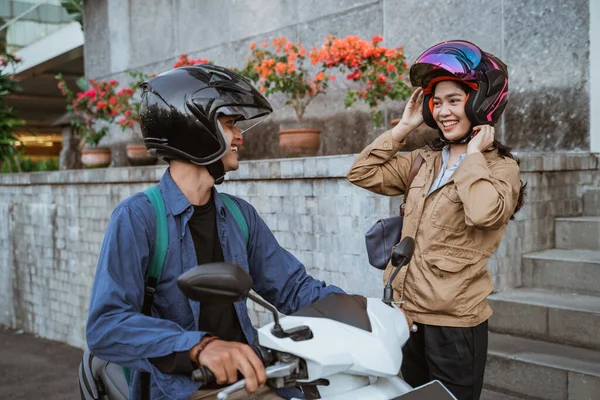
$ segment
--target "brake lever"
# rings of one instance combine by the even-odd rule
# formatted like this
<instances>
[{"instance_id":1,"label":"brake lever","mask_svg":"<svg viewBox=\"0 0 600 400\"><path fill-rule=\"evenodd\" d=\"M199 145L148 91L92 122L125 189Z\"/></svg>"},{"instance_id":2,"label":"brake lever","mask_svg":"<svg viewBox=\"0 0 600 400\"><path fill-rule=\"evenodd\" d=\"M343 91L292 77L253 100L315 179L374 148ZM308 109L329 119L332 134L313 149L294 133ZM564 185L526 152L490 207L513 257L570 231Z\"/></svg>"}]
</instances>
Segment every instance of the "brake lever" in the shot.
<instances>
[{"instance_id":1,"label":"brake lever","mask_svg":"<svg viewBox=\"0 0 600 400\"><path fill-rule=\"evenodd\" d=\"M294 362L292 363L278 363L274 365L270 366L265 369L267 379L283 377L289 376L297 370L298 366L298 362ZM244 388L246 379L243 379L231 385L226 388L217 394L217 400L227 400L230 395L235 392L243 388Z\"/></svg>"}]
</instances>

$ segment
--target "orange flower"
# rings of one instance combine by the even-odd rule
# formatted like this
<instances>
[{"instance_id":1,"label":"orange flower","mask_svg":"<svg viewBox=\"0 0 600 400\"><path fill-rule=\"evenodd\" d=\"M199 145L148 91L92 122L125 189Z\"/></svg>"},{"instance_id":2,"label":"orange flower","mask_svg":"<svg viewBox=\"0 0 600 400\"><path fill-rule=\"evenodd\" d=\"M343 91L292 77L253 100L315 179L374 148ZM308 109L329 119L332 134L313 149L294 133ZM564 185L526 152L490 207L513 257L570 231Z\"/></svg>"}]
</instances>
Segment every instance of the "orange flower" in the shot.
<instances>
[{"instance_id":1,"label":"orange flower","mask_svg":"<svg viewBox=\"0 0 600 400\"><path fill-rule=\"evenodd\" d=\"M285 73L287 69L287 64L282 62L278 62L275 66L275 70L278 74L282 75L285 74Z\"/></svg>"},{"instance_id":2,"label":"orange flower","mask_svg":"<svg viewBox=\"0 0 600 400\"><path fill-rule=\"evenodd\" d=\"M264 42L260 44L262 45L261 46L266 48L267 47L270 45L266 42Z\"/></svg>"},{"instance_id":3,"label":"orange flower","mask_svg":"<svg viewBox=\"0 0 600 400\"><path fill-rule=\"evenodd\" d=\"M322 71L320 72L316 75L315 74L314 80L318 82L323 80L325 77L325 75Z\"/></svg>"},{"instance_id":4,"label":"orange flower","mask_svg":"<svg viewBox=\"0 0 600 400\"><path fill-rule=\"evenodd\" d=\"M383 37L379 35L377 35L372 38L372 42L373 46L376 46L378 43L383 41Z\"/></svg>"},{"instance_id":5,"label":"orange flower","mask_svg":"<svg viewBox=\"0 0 600 400\"><path fill-rule=\"evenodd\" d=\"M256 43L251 43L250 46L250 50L254 50L256 47Z\"/></svg>"}]
</instances>

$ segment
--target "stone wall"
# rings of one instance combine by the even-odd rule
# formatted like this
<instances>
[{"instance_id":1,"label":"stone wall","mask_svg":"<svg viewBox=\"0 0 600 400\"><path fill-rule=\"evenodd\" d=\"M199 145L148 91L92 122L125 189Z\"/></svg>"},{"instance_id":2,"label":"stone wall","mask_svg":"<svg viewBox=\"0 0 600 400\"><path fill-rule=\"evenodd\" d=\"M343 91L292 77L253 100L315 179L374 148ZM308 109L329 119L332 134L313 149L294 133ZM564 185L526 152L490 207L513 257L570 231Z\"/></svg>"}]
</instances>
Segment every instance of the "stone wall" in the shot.
<instances>
[{"instance_id":1,"label":"stone wall","mask_svg":"<svg viewBox=\"0 0 600 400\"><path fill-rule=\"evenodd\" d=\"M106 226L112 210L122 199L157 182L164 171L163 167L60 171L43 173L0 175L0 322L51 339L82 347L90 293L98 255ZM369 267L365 252L363 234L376 219L396 214L401 197L392 198L376 195L347 183L345 175L355 155L242 162L240 170L231 174L220 189L250 201L274 232L281 245L297 256L314 276L342 287L350 292L379 297L381 291L381 272ZM554 217L580 215L582 208L582 195L588 187L600 187L599 162L595 155L572 153L521 154L522 179L528 183L527 205L509 225L500 249L491 259L489 265L498 291L517 286L521 283L520 254L553 247ZM253 321L259 326L270 319L262 309L251 305Z\"/></svg>"},{"instance_id":2,"label":"stone wall","mask_svg":"<svg viewBox=\"0 0 600 400\"><path fill-rule=\"evenodd\" d=\"M126 70L137 70L156 74L170 68L180 53L209 59L224 66L241 67L249 54L248 45L253 42L259 43L283 35L294 41L300 41L308 48L321 45L327 35L357 35L368 39L375 35L384 35L386 46L404 46L409 64L425 49L444 40L459 39L469 40L501 58L510 68L510 101L498 130L499 139L519 151L590 150L589 114L590 33L590 0L565 1L559 0L444 0L128 0L85 0L85 71L89 78L127 80ZM346 111L342 101L349 83L340 75L326 95L317 97L307 110L306 125L322 129L322 143L318 155L349 154L358 152L382 131L374 127L364 106ZM289 107L284 107L280 97L273 100L276 111L266 123L245 138L246 159L276 158L281 155L277 145L279 124L294 118ZM131 138L117 128L103 143L112 145L116 165L126 165L122 145ZM387 104L385 115L386 123L402 114L403 104Z\"/></svg>"}]
</instances>

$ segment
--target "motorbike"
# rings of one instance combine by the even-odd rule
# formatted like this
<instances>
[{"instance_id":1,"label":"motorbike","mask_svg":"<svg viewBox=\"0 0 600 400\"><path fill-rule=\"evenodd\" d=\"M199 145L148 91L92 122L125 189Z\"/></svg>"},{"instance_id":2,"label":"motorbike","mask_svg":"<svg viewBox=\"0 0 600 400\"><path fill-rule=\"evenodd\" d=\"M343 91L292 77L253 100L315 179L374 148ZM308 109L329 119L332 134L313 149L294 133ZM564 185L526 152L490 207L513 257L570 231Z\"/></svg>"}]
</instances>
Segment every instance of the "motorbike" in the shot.
<instances>
[{"instance_id":1,"label":"motorbike","mask_svg":"<svg viewBox=\"0 0 600 400\"><path fill-rule=\"evenodd\" d=\"M178 286L188 298L202 302L234 302L248 297L273 314L273 322L258 329L258 342L253 348L265 365L268 386L274 389L301 387L306 399L349 400L422 400L426 399L457 400L440 382L435 380L417 388L412 388L399 375L402 362L402 348L415 326L410 327L404 314L393 300L391 283L402 267L410 261L414 248L414 239L406 236L394 250L391 261L395 269L385 285L383 298L366 298L360 295L332 294L290 315L280 317L276 308L251 292L252 279L239 265L224 263L205 264L192 269L178 277ZM120 367L89 355L89 362L82 362L79 374L82 400L126 400L128 392L125 380L119 376ZM214 375L208 368L201 366L192 373L192 380L206 385L215 381ZM246 380L242 379L218 391L217 399L225 400L235 392L244 389Z\"/></svg>"}]
</instances>

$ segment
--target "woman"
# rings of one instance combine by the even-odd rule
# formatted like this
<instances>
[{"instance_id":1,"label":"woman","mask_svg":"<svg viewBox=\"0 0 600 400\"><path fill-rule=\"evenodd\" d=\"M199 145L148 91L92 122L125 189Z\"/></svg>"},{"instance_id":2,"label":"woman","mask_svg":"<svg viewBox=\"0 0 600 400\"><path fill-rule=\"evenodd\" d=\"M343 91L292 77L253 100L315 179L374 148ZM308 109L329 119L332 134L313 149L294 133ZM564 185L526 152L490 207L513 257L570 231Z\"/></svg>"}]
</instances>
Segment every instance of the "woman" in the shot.
<instances>
[{"instance_id":1,"label":"woman","mask_svg":"<svg viewBox=\"0 0 600 400\"><path fill-rule=\"evenodd\" d=\"M522 204L524 186L520 183L518 163L508 149L495 139L494 125L499 120L507 102L508 73L504 63L471 43L462 41L451 41L436 45L421 55L410 69L411 84L418 87L410 98L399 123L368 146L355 161L347 176L351 183L377 193L390 196L404 194L411 166L422 161L420 168L409 189L406 201L402 236L412 236L415 240L414 255L409 265L403 268L393 282L394 294L408 318L413 320L418 327L404 347L403 378L414 387L438 378L459 399L478 399L482 389L487 352L487 321L492 311L486 299L493 290L492 277L486 266L488 259L498 248L508 222ZM430 145L405 155L397 155L408 135L424 123L438 130L439 138ZM389 265L384 274L384 283L392 271Z\"/></svg>"}]
</instances>

